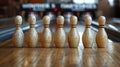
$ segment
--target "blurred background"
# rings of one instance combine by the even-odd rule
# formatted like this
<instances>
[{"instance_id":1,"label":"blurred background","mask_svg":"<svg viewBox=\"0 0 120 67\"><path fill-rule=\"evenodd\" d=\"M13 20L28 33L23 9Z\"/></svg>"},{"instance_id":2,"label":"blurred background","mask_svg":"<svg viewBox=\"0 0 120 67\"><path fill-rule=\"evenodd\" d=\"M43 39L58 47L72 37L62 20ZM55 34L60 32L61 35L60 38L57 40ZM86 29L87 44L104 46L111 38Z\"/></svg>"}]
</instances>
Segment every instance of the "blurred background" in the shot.
<instances>
[{"instance_id":1,"label":"blurred background","mask_svg":"<svg viewBox=\"0 0 120 67\"><path fill-rule=\"evenodd\" d=\"M23 22L22 26L21 26L24 32L29 29L27 21L28 17L30 14L34 14L35 15L37 19L36 28L39 26L43 26L42 23L40 23L43 16L47 15L50 16L51 20L51 22L55 23L56 17L59 15L63 15L65 19L65 27L70 25L66 24L69 23L69 20L72 15L76 15L78 18L79 24L83 26L84 26L83 19L86 14L87 14L91 16L93 20L92 25L92 30L96 31L97 33L98 24L97 20L99 16L104 15L106 17L107 21L105 27L106 30L108 34L108 37L113 41L115 41L120 42L120 0L0 0L0 42L6 41L7 40L11 38L13 33L15 29L14 18L17 15L21 15L23 19Z\"/></svg>"}]
</instances>

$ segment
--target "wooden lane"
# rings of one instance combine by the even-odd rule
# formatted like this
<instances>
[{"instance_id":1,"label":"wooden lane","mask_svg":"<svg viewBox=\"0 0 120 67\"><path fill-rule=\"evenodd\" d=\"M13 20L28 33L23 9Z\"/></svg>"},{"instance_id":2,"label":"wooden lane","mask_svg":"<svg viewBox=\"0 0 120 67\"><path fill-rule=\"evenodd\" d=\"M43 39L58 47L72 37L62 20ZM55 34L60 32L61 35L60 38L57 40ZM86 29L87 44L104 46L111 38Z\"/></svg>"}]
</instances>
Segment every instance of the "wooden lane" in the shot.
<instances>
[{"instance_id":1,"label":"wooden lane","mask_svg":"<svg viewBox=\"0 0 120 67\"><path fill-rule=\"evenodd\" d=\"M106 48L99 48L95 47L91 48L85 48L81 47L77 48L0 48L0 66L5 67L119 67L120 65L120 53L119 49L120 47L120 43L109 43L108 47Z\"/></svg>"},{"instance_id":2,"label":"wooden lane","mask_svg":"<svg viewBox=\"0 0 120 67\"><path fill-rule=\"evenodd\" d=\"M112 42L108 43L107 48L97 48L95 43L94 42L93 48L83 48L83 45L81 41L78 48L47 48L13 48L13 46L11 40L9 40L5 42L0 44L2 48L0 48L0 67L2 66L3 67L119 67L120 65L120 43L114 43ZM80 32L80 37L82 37L83 27L79 25L78 28L79 34ZM67 32L66 36L67 35L70 28L65 28L65 31ZM55 32L55 28L51 28L51 31L54 32ZM40 28L37 30L42 31L42 29Z\"/></svg>"}]
</instances>

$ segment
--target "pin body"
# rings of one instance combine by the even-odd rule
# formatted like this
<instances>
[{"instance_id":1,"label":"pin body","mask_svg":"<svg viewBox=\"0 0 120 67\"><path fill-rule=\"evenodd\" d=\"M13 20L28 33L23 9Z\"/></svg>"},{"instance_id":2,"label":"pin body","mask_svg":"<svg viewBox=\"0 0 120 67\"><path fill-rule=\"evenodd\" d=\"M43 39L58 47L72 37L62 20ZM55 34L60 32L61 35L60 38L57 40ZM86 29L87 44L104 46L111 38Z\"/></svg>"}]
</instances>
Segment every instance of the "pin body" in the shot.
<instances>
[{"instance_id":1,"label":"pin body","mask_svg":"<svg viewBox=\"0 0 120 67\"><path fill-rule=\"evenodd\" d=\"M78 47L80 39L79 33L78 32L76 28L77 21L77 17L76 16L72 16L70 20L71 28L71 29L68 35L68 39L69 47L75 48L73 47Z\"/></svg>"},{"instance_id":2,"label":"pin body","mask_svg":"<svg viewBox=\"0 0 120 67\"><path fill-rule=\"evenodd\" d=\"M57 22L58 26L57 30L54 35L54 42L56 47L65 47L66 36L65 32L63 28L64 20L63 16L58 16L57 18Z\"/></svg>"},{"instance_id":3,"label":"pin body","mask_svg":"<svg viewBox=\"0 0 120 67\"><path fill-rule=\"evenodd\" d=\"M83 34L82 39L83 45L85 48L89 48L90 46L90 49L93 45L93 34L90 28L86 28Z\"/></svg>"},{"instance_id":4,"label":"pin body","mask_svg":"<svg viewBox=\"0 0 120 67\"><path fill-rule=\"evenodd\" d=\"M98 20L99 24L99 27L98 32L96 36L96 42L97 46L101 48L102 47L106 47L108 41L108 37L106 32L104 28L104 27L106 20L104 16L100 16Z\"/></svg>"},{"instance_id":5,"label":"pin body","mask_svg":"<svg viewBox=\"0 0 120 67\"><path fill-rule=\"evenodd\" d=\"M16 30L14 33L13 38L13 43L15 47L23 47L24 41L24 34L21 28L17 29Z\"/></svg>"},{"instance_id":6,"label":"pin body","mask_svg":"<svg viewBox=\"0 0 120 67\"><path fill-rule=\"evenodd\" d=\"M28 47L37 47L38 38L38 34L34 27L35 23L36 23L36 19L34 15L30 15L28 19L28 21L30 25L30 30L29 28L28 32L26 32L25 36L26 34L25 39L26 43Z\"/></svg>"},{"instance_id":7,"label":"pin body","mask_svg":"<svg viewBox=\"0 0 120 67\"><path fill-rule=\"evenodd\" d=\"M41 35L41 43L42 47L51 47L52 38L52 34L49 28L50 20L49 16L44 16L43 21L44 27L43 31Z\"/></svg>"},{"instance_id":8,"label":"pin body","mask_svg":"<svg viewBox=\"0 0 120 67\"><path fill-rule=\"evenodd\" d=\"M63 28L58 28L54 35L54 42L56 47L65 47L65 45L66 37L65 32Z\"/></svg>"},{"instance_id":9,"label":"pin body","mask_svg":"<svg viewBox=\"0 0 120 67\"><path fill-rule=\"evenodd\" d=\"M26 43L28 47L37 47L38 37L38 35L35 29L33 28L29 29L29 30L26 34L25 41L26 39Z\"/></svg>"},{"instance_id":10,"label":"pin body","mask_svg":"<svg viewBox=\"0 0 120 67\"><path fill-rule=\"evenodd\" d=\"M91 26L92 18L88 15L86 15L84 19L84 22L86 26L85 30L82 36L83 47L84 46L86 48L92 48L94 39L93 40L93 35L92 31L90 27Z\"/></svg>"},{"instance_id":11,"label":"pin body","mask_svg":"<svg viewBox=\"0 0 120 67\"><path fill-rule=\"evenodd\" d=\"M17 16L15 19L16 29L13 35L13 36L12 40L15 47L23 47L24 41L24 34L21 28L20 27L21 23L22 25L22 17L21 16Z\"/></svg>"},{"instance_id":12,"label":"pin body","mask_svg":"<svg viewBox=\"0 0 120 67\"><path fill-rule=\"evenodd\" d=\"M98 47L106 47L108 40L107 35L104 29L103 28L99 28L99 30L96 36L96 43Z\"/></svg>"}]
</instances>

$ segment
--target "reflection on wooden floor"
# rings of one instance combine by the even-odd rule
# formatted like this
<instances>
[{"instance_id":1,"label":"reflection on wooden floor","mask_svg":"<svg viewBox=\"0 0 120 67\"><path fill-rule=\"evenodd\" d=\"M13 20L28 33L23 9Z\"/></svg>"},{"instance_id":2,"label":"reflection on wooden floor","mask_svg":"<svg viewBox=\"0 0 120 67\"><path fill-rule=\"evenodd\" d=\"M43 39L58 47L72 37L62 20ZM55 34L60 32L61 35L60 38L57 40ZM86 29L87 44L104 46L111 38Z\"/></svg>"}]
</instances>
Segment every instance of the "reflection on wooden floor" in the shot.
<instances>
[{"instance_id":1,"label":"reflection on wooden floor","mask_svg":"<svg viewBox=\"0 0 120 67\"><path fill-rule=\"evenodd\" d=\"M0 67L2 66L3 67L119 67L120 65L120 50L119 50L120 48L119 43L113 43L115 44L110 44L108 48L0 48Z\"/></svg>"},{"instance_id":2,"label":"reflection on wooden floor","mask_svg":"<svg viewBox=\"0 0 120 67\"><path fill-rule=\"evenodd\" d=\"M67 48L35 48L14 48L12 43L10 38L10 40L7 41L1 44L0 45L0 67L120 67L120 43L116 43L110 42L107 46L107 48L97 48L95 42L93 48L84 48L80 38L80 43L78 48L68 48L68 45L67 47ZM80 35L81 38L82 36L82 34L85 28L79 25L78 28ZM68 34L68 32L70 28L65 27L65 32L66 30ZM53 27L52 29L53 33L55 31ZM41 28L38 29L42 30ZM67 43L65 44L69 45Z\"/></svg>"}]
</instances>

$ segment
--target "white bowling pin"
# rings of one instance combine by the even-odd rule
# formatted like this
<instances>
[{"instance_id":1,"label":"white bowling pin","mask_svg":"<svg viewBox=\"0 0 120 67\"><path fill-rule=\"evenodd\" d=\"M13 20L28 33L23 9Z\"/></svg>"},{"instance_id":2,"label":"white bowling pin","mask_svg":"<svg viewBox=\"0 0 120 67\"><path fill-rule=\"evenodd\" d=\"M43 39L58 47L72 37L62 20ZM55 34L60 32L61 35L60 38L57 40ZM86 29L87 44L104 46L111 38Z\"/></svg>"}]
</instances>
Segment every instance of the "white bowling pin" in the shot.
<instances>
[{"instance_id":1,"label":"white bowling pin","mask_svg":"<svg viewBox=\"0 0 120 67\"><path fill-rule=\"evenodd\" d=\"M62 16L58 16L57 19L57 23L58 27L54 35L54 42L56 47L65 47L66 36L65 32L63 28L64 21L64 17Z\"/></svg>"},{"instance_id":2,"label":"white bowling pin","mask_svg":"<svg viewBox=\"0 0 120 67\"><path fill-rule=\"evenodd\" d=\"M52 34L49 28L50 21L50 17L48 16L44 16L43 19L44 28L41 34L41 43L42 47L51 47L52 38Z\"/></svg>"},{"instance_id":3,"label":"white bowling pin","mask_svg":"<svg viewBox=\"0 0 120 67\"><path fill-rule=\"evenodd\" d=\"M100 16L98 20L99 25L99 29L96 36L96 43L98 47L106 47L108 41L108 37L106 32L104 28L104 27L106 20L104 16Z\"/></svg>"},{"instance_id":4,"label":"white bowling pin","mask_svg":"<svg viewBox=\"0 0 120 67\"><path fill-rule=\"evenodd\" d=\"M26 32L25 36L25 40L28 47L37 47L38 38L38 34L34 26L35 26L36 21L36 17L34 15L30 15L28 19L28 21L30 25L30 29Z\"/></svg>"},{"instance_id":5,"label":"white bowling pin","mask_svg":"<svg viewBox=\"0 0 120 67\"><path fill-rule=\"evenodd\" d=\"M15 21L16 29L13 35L13 36L12 40L15 47L23 47L24 43L24 34L20 26L22 23L22 17L20 16L16 16Z\"/></svg>"},{"instance_id":6,"label":"white bowling pin","mask_svg":"<svg viewBox=\"0 0 120 67\"><path fill-rule=\"evenodd\" d=\"M92 31L90 27L91 26L92 18L88 15L86 15L84 19L84 22L86 27L84 32L82 36L83 47L84 46L86 48L90 47L91 48L92 48L94 39Z\"/></svg>"},{"instance_id":7,"label":"white bowling pin","mask_svg":"<svg viewBox=\"0 0 120 67\"><path fill-rule=\"evenodd\" d=\"M80 36L76 28L76 26L78 21L76 16L72 16L70 19L71 29L68 34L68 41L69 47L78 47L80 40Z\"/></svg>"}]
</instances>

